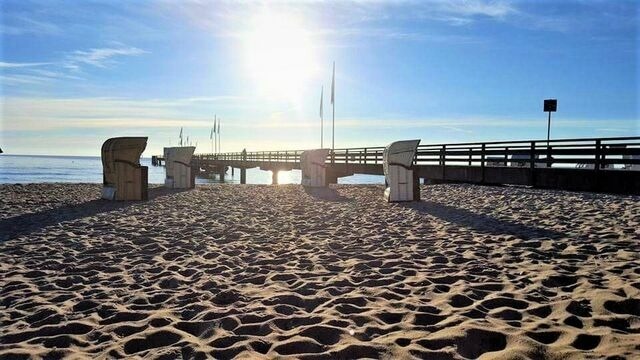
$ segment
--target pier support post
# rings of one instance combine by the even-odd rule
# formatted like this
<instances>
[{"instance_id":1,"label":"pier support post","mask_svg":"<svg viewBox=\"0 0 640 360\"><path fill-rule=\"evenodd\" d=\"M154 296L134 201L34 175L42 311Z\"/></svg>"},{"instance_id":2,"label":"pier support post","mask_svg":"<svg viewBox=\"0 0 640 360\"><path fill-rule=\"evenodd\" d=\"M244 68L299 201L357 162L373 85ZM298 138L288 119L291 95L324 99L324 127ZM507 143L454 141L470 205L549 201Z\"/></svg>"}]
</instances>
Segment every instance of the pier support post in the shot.
<instances>
[{"instance_id":1,"label":"pier support post","mask_svg":"<svg viewBox=\"0 0 640 360\"><path fill-rule=\"evenodd\" d=\"M231 166L231 170L232 178L234 175L234 169L236 168L232 167Z\"/></svg>"},{"instance_id":2,"label":"pier support post","mask_svg":"<svg viewBox=\"0 0 640 360\"><path fill-rule=\"evenodd\" d=\"M241 168L240 171L240 184L246 184L246 170L245 168Z\"/></svg>"},{"instance_id":3,"label":"pier support post","mask_svg":"<svg viewBox=\"0 0 640 360\"><path fill-rule=\"evenodd\" d=\"M225 168L223 165L219 171L219 178L220 182L224 182L225 178Z\"/></svg>"},{"instance_id":4,"label":"pier support post","mask_svg":"<svg viewBox=\"0 0 640 360\"><path fill-rule=\"evenodd\" d=\"M276 169L272 170L272 183L273 185L277 185L278 183L278 171L279 170Z\"/></svg>"}]
</instances>

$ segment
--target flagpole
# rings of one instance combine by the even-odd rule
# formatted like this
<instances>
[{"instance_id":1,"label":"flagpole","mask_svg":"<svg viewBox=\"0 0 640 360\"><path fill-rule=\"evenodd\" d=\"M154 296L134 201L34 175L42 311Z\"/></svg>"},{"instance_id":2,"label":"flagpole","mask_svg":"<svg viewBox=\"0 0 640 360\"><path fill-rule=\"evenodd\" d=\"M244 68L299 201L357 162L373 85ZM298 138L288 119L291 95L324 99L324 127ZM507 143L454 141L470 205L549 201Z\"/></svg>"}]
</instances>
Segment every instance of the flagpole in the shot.
<instances>
[{"instance_id":1,"label":"flagpole","mask_svg":"<svg viewBox=\"0 0 640 360\"><path fill-rule=\"evenodd\" d=\"M321 129L321 147L319 148L323 148L323 128L324 130L323 121L323 85L321 88L321 92L320 111Z\"/></svg>"},{"instance_id":2,"label":"flagpole","mask_svg":"<svg viewBox=\"0 0 640 360\"><path fill-rule=\"evenodd\" d=\"M217 115L214 115L214 126L213 130L214 134L214 143L215 141L214 153L217 153L217 136L216 131Z\"/></svg>"},{"instance_id":3,"label":"flagpole","mask_svg":"<svg viewBox=\"0 0 640 360\"><path fill-rule=\"evenodd\" d=\"M220 154L221 150L221 142L220 125L220 120L218 120L218 126L217 130L218 138L218 151Z\"/></svg>"},{"instance_id":4,"label":"flagpole","mask_svg":"<svg viewBox=\"0 0 640 360\"><path fill-rule=\"evenodd\" d=\"M336 149L335 148L335 60L333 63L333 67L332 88L332 150Z\"/></svg>"}]
</instances>

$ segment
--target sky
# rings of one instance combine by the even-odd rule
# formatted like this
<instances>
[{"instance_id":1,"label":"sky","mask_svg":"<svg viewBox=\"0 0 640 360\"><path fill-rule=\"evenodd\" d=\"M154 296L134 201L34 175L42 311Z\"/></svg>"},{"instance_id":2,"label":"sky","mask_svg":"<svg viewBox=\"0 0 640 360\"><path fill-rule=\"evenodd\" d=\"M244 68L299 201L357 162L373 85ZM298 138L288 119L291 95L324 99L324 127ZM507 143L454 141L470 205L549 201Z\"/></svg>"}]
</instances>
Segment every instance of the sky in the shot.
<instances>
[{"instance_id":1,"label":"sky","mask_svg":"<svg viewBox=\"0 0 640 360\"><path fill-rule=\"evenodd\" d=\"M547 117L542 108L545 98L558 98L558 111L552 117L551 138L640 136L639 63L639 1L564 0L560 1L444 1L440 0L278 1L55 1L3 0L0 4L0 148L11 154L99 155L102 142L114 136L149 136L145 157L161 153L164 146L177 146L181 127L200 153L211 152L210 132L215 115L221 119L221 151L307 149L320 147L320 97L323 90L324 147L331 147L332 108L331 103L332 65L335 60L335 148L381 146L396 140L420 138L423 144L504 140L546 139Z\"/></svg>"}]
</instances>

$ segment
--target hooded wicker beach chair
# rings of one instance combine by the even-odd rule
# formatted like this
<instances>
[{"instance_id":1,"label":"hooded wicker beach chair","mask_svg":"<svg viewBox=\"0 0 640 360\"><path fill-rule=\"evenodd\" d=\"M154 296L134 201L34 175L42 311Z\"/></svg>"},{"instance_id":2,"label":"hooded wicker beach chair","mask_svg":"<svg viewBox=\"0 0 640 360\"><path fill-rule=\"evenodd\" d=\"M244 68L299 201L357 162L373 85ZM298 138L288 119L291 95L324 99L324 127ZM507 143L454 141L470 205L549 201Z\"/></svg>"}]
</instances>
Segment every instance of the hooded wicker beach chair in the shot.
<instances>
[{"instance_id":1,"label":"hooded wicker beach chair","mask_svg":"<svg viewBox=\"0 0 640 360\"><path fill-rule=\"evenodd\" d=\"M164 151L165 167L166 171L165 186L171 188L178 188L182 189L195 187L195 174L192 170L190 163L196 147L165 147Z\"/></svg>"},{"instance_id":2,"label":"hooded wicker beach chair","mask_svg":"<svg viewBox=\"0 0 640 360\"><path fill-rule=\"evenodd\" d=\"M103 182L102 198L110 200L146 200L148 193L148 167L140 165L139 159L147 144L147 137L120 137L108 139L102 146Z\"/></svg>"},{"instance_id":3,"label":"hooded wicker beach chair","mask_svg":"<svg viewBox=\"0 0 640 360\"><path fill-rule=\"evenodd\" d=\"M326 167L325 162L330 150L328 149L317 149L313 150L307 150L300 154L300 164L302 175L301 183L303 186L314 187L322 187L326 186Z\"/></svg>"},{"instance_id":4,"label":"hooded wicker beach chair","mask_svg":"<svg viewBox=\"0 0 640 360\"><path fill-rule=\"evenodd\" d=\"M385 200L389 202L412 201L420 201L419 179L414 172L412 165L420 140L406 140L392 143L385 148L383 155L383 167L385 178L386 188L384 194Z\"/></svg>"}]
</instances>

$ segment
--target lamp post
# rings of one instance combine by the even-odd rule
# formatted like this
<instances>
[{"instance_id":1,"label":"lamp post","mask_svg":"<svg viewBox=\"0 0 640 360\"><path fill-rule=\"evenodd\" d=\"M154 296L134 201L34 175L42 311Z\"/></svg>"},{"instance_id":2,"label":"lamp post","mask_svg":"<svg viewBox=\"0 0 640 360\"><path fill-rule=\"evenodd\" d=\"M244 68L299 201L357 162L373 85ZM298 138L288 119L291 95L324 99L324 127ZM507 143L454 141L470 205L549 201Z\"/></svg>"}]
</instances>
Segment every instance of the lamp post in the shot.
<instances>
[{"instance_id":1,"label":"lamp post","mask_svg":"<svg viewBox=\"0 0 640 360\"><path fill-rule=\"evenodd\" d=\"M545 99L544 102L544 112L548 112L548 121L547 142L547 147L549 146L550 136L550 135L551 113L557 111L557 99Z\"/></svg>"},{"instance_id":2,"label":"lamp post","mask_svg":"<svg viewBox=\"0 0 640 360\"><path fill-rule=\"evenodd\" d=\"M544 99L544 111L548 113L548 118L547 141L547 152L546 159L547 167L551 167L552 159L551 159L550 136L551 113L557 111L557 99Z\"/></svg>"}]
</instances>

